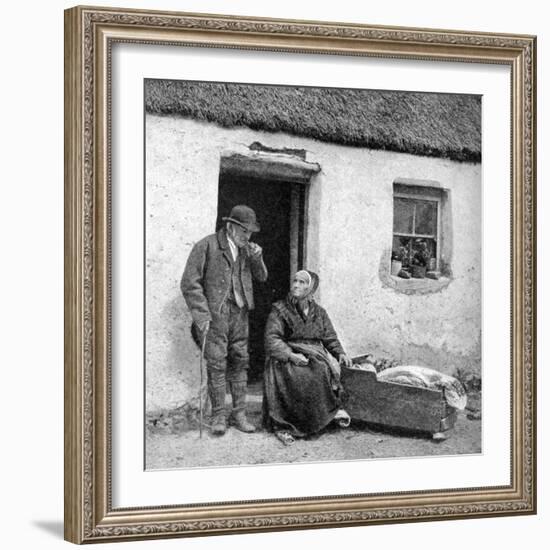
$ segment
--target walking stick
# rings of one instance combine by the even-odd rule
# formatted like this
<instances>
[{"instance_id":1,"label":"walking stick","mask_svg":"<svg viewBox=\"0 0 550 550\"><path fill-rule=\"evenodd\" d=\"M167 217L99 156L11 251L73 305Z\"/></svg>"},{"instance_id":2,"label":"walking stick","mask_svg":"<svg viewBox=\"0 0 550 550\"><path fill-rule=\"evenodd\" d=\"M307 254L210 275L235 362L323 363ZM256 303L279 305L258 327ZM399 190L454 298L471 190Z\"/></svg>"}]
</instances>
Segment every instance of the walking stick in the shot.
<instances>
[{"instance_id":1,"label":"walking stick","mask_svg":"<svg viewBox=\"0 0 550 550\"><path fill-rule=\"evenodd\" d=\"M201 346L200 363L200 376L199 399L199 436L202 440L203 422L203 405L202 398L204 383L204 376L203 372L204 368L204 356L206 340L207 335L209 328L209 322L205 328L204 336L202 342Z\"/></svg>"}]
</instances>

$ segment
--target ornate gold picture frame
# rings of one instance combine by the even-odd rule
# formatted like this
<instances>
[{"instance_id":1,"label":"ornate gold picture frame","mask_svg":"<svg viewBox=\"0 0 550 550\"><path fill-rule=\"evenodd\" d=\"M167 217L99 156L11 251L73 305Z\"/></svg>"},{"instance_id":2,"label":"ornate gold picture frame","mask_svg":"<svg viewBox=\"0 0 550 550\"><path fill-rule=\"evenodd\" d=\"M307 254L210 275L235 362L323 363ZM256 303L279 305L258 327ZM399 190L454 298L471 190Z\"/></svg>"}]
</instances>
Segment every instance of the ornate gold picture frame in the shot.
<instances>
[{"instance_id":1,"label":"ornate gold picture frame","mask_svg":"<svg viewBox=\"0 0 550 550\"><path fill-rule=\"evenodd\" d=\"M330 527L536 513L536 278L536 37L528 36L299 21L100 8L76 7L65 11L65 538L73 543L99 542ZM510 483L499 485L385 492L236 500L219 498L201 504L187 499L148 506L116 507L113 503L113 469L112 442L121 429L113 430L112 412L117 396L113 393L112 326L112 300L111 271L114 251L111 243L113 174L111 101L114 87L112 53L116 44L232 49L237 51L278 52L281 56L300 53L433 62L508 66L510 72L511 162L508 184L510 191L511 303L510 409L502 412L510 415Z\"/></svg>"}]
</instances>

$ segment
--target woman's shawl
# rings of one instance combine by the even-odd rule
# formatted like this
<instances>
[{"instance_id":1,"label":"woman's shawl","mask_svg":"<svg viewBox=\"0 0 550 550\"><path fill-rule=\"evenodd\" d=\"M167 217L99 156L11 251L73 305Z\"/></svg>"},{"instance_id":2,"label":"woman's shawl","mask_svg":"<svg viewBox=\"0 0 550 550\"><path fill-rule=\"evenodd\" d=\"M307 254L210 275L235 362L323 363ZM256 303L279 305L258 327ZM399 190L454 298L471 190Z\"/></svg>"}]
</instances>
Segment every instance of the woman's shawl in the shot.
<instances>
[{"instance_id":1,"label":"woman's shawl","mask_svg":"<svg viewBox=\"0 0 550 550\"><path fill-rule=\"evenodd\" d=\"M282 360L288 360L293 351L290 345L293 342L311 343L316 342L321 342L325 348L333 357L338 358L344 351L328 315L324 309L314 301L310 302L308 315L304 319L288 299L275 303L266 323L265 336L265 344L266 356Z\"/></svg>"}]
</instances>

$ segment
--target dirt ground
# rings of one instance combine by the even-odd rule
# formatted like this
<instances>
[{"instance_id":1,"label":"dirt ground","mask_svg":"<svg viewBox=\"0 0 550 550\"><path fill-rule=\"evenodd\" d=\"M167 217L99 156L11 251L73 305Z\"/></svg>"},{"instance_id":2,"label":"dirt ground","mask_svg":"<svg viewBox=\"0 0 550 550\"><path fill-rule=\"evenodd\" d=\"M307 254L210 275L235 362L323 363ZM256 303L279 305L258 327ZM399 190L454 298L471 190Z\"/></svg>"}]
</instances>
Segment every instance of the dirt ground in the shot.
<instances>
[{"instance_id":1,"label":"dirt ground","mask_svg":"<svg viewBox=\"0 0 550 550\"><path fill-rule=\"evenodd\" d=\"M455 427L448 432L448 439L438 442L432 440L428 434L421 434L384 429L354 421L349 428L343 429L331 425L314 437L299 439L291 446L285 446L272 434L261 429L261 395L249 395L248 418L259 428L255 434L245 434L231 427L223 437L213 437L205 427L201 440L198 430L183 431L179 433L147 430L146 443L146 465L148 470L242 465L350 460L395 457L471 454L481 453L481 420L467 410L459 411ZM470 409L477 409L480 396L469 396Z\"/></svg>"}]
</instances>

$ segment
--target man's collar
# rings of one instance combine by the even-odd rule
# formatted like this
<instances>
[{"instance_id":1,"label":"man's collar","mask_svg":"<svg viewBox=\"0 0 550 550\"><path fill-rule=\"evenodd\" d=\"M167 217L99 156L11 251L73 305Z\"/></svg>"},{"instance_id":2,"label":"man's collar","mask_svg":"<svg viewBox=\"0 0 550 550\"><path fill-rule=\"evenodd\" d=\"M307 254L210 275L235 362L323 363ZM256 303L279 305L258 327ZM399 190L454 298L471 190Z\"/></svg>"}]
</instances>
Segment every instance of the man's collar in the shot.
<instances>
[{"instance_id":1,"label":"man's collar","mask_svg":"<svg viewBox=\"0 0 550 550\"><path fill-rule=\"evenodd\" d=\"M234 249L238 249L238 248L236 244L232 238L227 234L227 240L230 247L234 247Z\"/></svg>"},{"instance_id":2,"label":"man's collar","mask_svg":"<svg viewBox=\"0 0 550 550\"><path fill-rule=\"evenodd\" d=\"M218 241L220 248L224 249L225 251L228 247L228 236L225 228L223 227L218 231L217 236Z\"/></svg>"},{"instance_id":3,"label":"man's collar","mask_svg":"<svg viewBox=\"0 0 550 550\"><path fill-rule=\"evenodd\" d=\"M228 259L234 261L240 255L239 250L236 244L232 241L230 239L225 228L221 228L217 234L218 242L220 247L225 253ZM235 249L235 254L232 253L231 250L230 241L234 245ZM229 254L227 253L229 248ZM234 254L235 258L233 258Z\"/></svg>"},{"instance_id":4,"label":"man's collar","mask_svg":"<svg viewBox=\"0 0 550 550\"><path fill-rule=\"evenodd\" d=\"M228 234L227 238L230 250L232 254L234 260L236 260L239 255L239 249L238 247L231 237Z\"/></svg>"}]
</instances>

